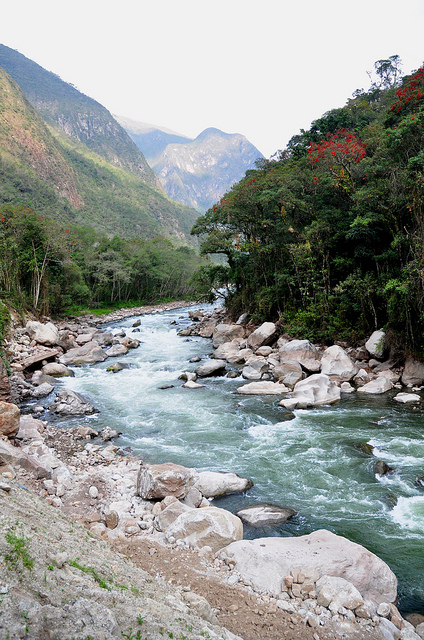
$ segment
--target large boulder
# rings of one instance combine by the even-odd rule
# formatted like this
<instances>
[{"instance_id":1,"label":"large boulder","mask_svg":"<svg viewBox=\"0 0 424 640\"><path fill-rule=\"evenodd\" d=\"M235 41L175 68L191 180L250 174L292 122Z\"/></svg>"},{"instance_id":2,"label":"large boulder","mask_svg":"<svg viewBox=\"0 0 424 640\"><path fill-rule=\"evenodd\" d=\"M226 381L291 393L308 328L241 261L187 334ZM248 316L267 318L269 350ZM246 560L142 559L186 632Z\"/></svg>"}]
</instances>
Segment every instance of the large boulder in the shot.
<instances>
[{"instance_id":1,"label":"large boulder","mask_svg":"<svg viewBox=\"0 0 424 640\"><path fill-rule=\"evenodd\" d=\"M371 394L381 394L386 392L393 388L393 384L387 377L383 376L379 376L369 382L358 389L358 393Z\"/></svg>"},{"instance_id":2,"label":"large boulder","mask_svg":"<svg viewBox=\"0 0 424 640\"><path fill-rule=\"evenodd\" d=\"M321 364L318 349L308 340L299 340L295 339L282 345L279 350L280 361L289 362L297 362L305 369L309 372L316 372L320 370Z\"/></svg>"},{"instance_id":3,"label":"large boulder","mask_svg":"<svg viewBox=\"0 0 424 640\"><path fill-rule=\"evenodd\" d=\"M383 357L385 344L385 339L386 333L382 330L376 330L372 334L365 344L365 347L370 355L374 357L379 359Z\"/></svg>"},{"instance_id":4,"label":"large boulder","mask_svg":"<svg viewBox=\"0 0 424 640\"><path fill-rule=\"evenodd\" d=\"M242 478L233 472L219 472L205 471L199 473L196 481L195 486L201 493L205 497L209 498L232 494L245 492L253 486L253 483L251 479Z\"/></svg>"},{"instance_id":5,"label":"large boulder","mask_svg":"<svg viewBox=\"0 0 424 640\"><path fill-rule=\"evenodd\" d=\"M242 540L243 534L243 526L241 521L238 517L226 510L214 507L209 508L191 509L182 514L166 529L165 536L168 541L171 539L182 540L188 545L198 549L208 545L214 553L233 542Z\"/></svg>"},{"instance_id":6,"label":"large boulder","mask_svg":"<svg viewBox=\"0 0 424 640\"><path fill-rule=\"evenodd\" d=\"M128 347L123 344L119 343L119 344L112 345L109 349L107 349L105 353L107 357L117 357L128 354Z\"/></svg>"},{"instance_id":7,"label":"large boulder","mask_svg":"<svg viewBox=\"0 0 424 640\"><path fill-rule=\"evenodd\" d=\"M213 333L212 342L213 340L213 347L216 348L220 345L226 342L232 341L236 338L243 338L245 334L245 330L242 325L232 324L219 324L214 328Z\"/></svg>"},{"instance_id":8,"label":"large boulder","mask_svg":"<svg viewBox=\"0 0 424 640\"><path fill-rule=\"evenodd\" d=\"M12 438L18 433L20 420L20 412L19 408L15 404L6 402L0 402L0 435Z\"/></svg>"},{"instance_id":9,"label":"large boulder","mask_svg":"<svg viewBox=\"0 0 424 640\"><path fill-rule=\"evenodd\" d=\"M0 439L0 467L4 464L8 464L14 467L19 467L24 469L29 472L33 473L38 479L52 477L52 469L49 465L44 463L38 456L36 458L24 452L20 447L16 447L7 441Z\"/></svg>"},{"instance_id":10,"label":"large boulder","mask_svg":"<svg viewBox=\"0 0 424 640\"><path fill-rule=\"evenodd\" d=\"M223 374L225 370L226 364L225 360L213 359L206 361L200 365L195 369L195 372L199 378L205 377L214 376Z\"/></svg>"},{"instance_id":11,"label":"large boulder","mask_svg":"<svg viewBox=\"0 0 424 640\"><path fill-rule=\"evenodd\" d=\"M54 362L50 362L52 363L48 363L42 367L41 371L45 374L49 376L55 377L74 377L74 372L63 364Z\"/></svg>"},{"instance_id":12,"label":"large boulder","mask_svg":"<svg viewBox=\"0 0 424 640\"><path fill-rule=\"evenodd\" d=\"M402 384L406 386L418 386L424 384L424 362L418 361L409 356L406 360L404 369L401 380Z\"/></svg>"},{"instance_id":13,"label":"large boulder","mask_svg":"<svg viewBox=\"0 0 424 640\"><path fill-rule=\"evenodd\" d=\"M59 339L59 335L58 330L53 323L49 322L45 324L35 321L29 321L26 325L26 329L31 339L42 345L49 346L56 345Z\"/></svg>"},{"instance_id":14,"label":"large boulder","mask_svg":"<svg viewBox=\"0 0 424 640\"><path fill-rule=\"evenodd\" d=\"M168 496L173 496L176 498L184 498L189 490L195 483L198 477L197 473L194 469L188 468L172 463L164 463L153 465L141 465L138 473L137 482L137 494L144 499L162 499Z\"/></svg>"},{"instance_id":15,"label":"large boulder","mask_svg":"<svg viewBox=\"0 0 424 640\"><path fill-rule=\"evenodd\" d=\"M193 507L187 505L176 499L167 506L156 516L155 521L155 525L157 529L161 531L165 531L181 514L191 510Z\"/></svg>"},{"instance_id":16,"label":"large boulder","mask_svg":"<svg viewBox=\"0 0 424 640\"><path fill-rule=\"evenodd\" d=\"M268 345L275 338L277 331L276 325L272 322L264 322L263 324L250 334L247 340L247 347L255 351L255 350L264 345Z\"/></svg>"},{"instance_id":17,"label":"large boulder","mask_svg":"<svg viewBox=\"0 0 424 640\"><path fill-rule=\"evenodd\" d=\"M290 410L297 408L304 408L329 404L332 404L340 400L341 392L335 381L331 380L326 374L314 374L296 384L293 390L292 397L281 400L279 404Z\"/></svg>"},{"instance_id":18,"label":"large boulder","mask_svg":"<svg viewBox=\"0 0 424 640\"><path fill-rule=\"evenodd\" d=\"M261 356L252 356L247 362L245 367L243 368L242 373L243 378L250 380L260 380L263 374L269 372L269 365L265 357Z\"/></svg>"},{"instance_id":19,"label":"large boulder","mask_svg":"<svg viewBox=\"0 0 424 640\"><path fill-rule=\"evenodd\" d=\"M62 415L85 415L95 413L96 409L79 394L69 389L64 388L59 391L54 402L49 406L49 410Z\"/></svg>"},{"instance_id":20,"label":"large boulder","mask_svg":"<svg viewBox=\"0 0 424 640\"><path fill-rule=\"evenodd\" d=\"M278 382L266 381L254 381L237 388L236 391L237 394L248 395L279 395L290 392L289 390L285 385Z\"/></svg>"},{"instance_id":21,"label":"large boulder","mask_svg":"<svg viewBox=\"0 0 424 640\"><path fill-rule=\"evenodd\" d=\"M297 513L293 509L267 504L257 504L242 508L235 514L245 523L253 527L272 526L281 525Z\"/></svg>"},{"instance_id":22,"label":"large boulder","mask_svg":"<svg viewBox=\"0 0 424 640\"><path fill-rule=\"evenodd\" d=\"M274 380L279 382L287 386L287 387L292 388L303 378L303 371L299 362L295 361L288 362L280 361L280 363L275 365L271 370Z\"/></svg>"},{"instance_id":23,"label":"large boulder","mask_svg":"<svg viewBox=\"0 0 424 640\"><path fill-rule=\"evenodd\" d=\"M97 362L102 362L108 357L97 343L98 342L91 341L80 347L76 348L70 350L59 358L59 362L67 366L86 364L93 364Z\"/></svg>"},{"instance_id":24,"label":"large boulder","mask_svg":"<svg viewBox=\"0 0 424 640\"><path fill-rule=\"evenodd\" d=\"M386 602L395 602L397 595L397 579L386 563L362 546L325 530L318 530L306 536L277 538L273 537L239 541L227 546L226 554L235 561L235 568L241 575L243 579L251 582L256 589L273 593L277 595L281 593L282 581L296 569L303 568L310 570L316 570L318 577L327 576L341 577L350 582L357 588L364 600L369 599L377 603Z\"/></svg>"},{"instance_id":25,"label":"large boulder","mask_svg":"<svg viewBox=\"0 0 424 640\"><path fill-rule=\"evenodd\" d=\"M337 345L333 345L325 350L321 359L321 373L327 375L332 379L334 379L340 382L349 381L358 373L358 368L344 350L343 348Z\"/></svg>"}]
</instances>

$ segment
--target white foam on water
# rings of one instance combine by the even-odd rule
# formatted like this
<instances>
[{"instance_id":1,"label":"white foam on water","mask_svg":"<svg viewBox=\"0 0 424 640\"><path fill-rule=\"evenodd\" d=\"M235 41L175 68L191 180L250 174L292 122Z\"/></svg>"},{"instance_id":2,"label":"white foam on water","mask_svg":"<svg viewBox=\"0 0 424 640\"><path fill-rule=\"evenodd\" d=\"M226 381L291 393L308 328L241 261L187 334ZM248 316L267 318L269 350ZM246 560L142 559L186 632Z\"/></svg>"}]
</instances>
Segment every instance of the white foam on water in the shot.
<instances>
[{"instance_id":1,"label":"white foam on water","mask_svg":"<svg viewBox=\"0 0 424 640\"><path fill-rule=\"evenodd\" d=\"M391 512L391 516L394 522L398 524L403 528L408 529L416 533L424 532L424 496L414 496L412 497L400 497Z\"/></svg>"}]
</instances>

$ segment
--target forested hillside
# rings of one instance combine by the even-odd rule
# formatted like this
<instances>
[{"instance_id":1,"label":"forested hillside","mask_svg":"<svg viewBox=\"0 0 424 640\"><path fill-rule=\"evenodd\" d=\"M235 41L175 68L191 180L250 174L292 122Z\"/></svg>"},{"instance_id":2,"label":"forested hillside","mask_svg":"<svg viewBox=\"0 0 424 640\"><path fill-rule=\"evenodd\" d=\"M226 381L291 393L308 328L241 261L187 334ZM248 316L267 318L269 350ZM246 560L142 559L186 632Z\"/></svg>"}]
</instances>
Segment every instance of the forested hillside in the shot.
<instances>
[{"instance_id":1,"label":"forested hillside","mask_svg":"<svg viewBox=\"0 0 424 640\"><path fill-rule=\"evenodd\" d=\"M255 320L279 318L284 328L296 335L326 341L360 338L372 329L384 327L391 330L392 340L424 354L424 230L423 226L424 178L424 66L409 77L400 78L398 55L375 63L377 78L369 91L357 91L344 107L331 110L312 123L311 128L293 137L285 150L269 161L262 160L195 224L193 233L202 237L202 253L224 254L228 261L227 267L209 267L199 275L205 287L229 283L228 304L234 315L249 310Z\"/></svg>"},{"instance_id":2,"label":"forested hillside","mask_svg":"<svg viewBox=\"0 0 424 640\"><path fill-rule=\"evenodd\" d=\"M0 45L0 66L3 62L15 76L15 82L4 70L0 68L0 203L13 203L31 207L67 225L73 224L86 225L101 233L126 237L152 238L162 234L180 244L192 243L190 230L197 217L196 211L171 200L164 194L155 175L134 143L105 108L15 51ZM22 82L37 109L27 100L17 82Z\"/></svg>"}]
</instances>

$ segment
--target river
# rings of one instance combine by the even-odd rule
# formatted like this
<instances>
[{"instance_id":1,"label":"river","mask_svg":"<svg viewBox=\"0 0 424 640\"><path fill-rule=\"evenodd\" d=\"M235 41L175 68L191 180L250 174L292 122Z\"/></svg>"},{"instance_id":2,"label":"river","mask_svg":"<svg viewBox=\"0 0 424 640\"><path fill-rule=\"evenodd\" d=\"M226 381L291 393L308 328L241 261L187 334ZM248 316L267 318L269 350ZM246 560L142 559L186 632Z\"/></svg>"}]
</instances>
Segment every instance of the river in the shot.
<instances>
[{"instance_id":1,"label":"river","mask_svg":"<svg viewBox=\"0 0 424 640\"><path fill-rule=\"evenodd\" d=\"M137 455L151 463L170 461L201 470L230 470L253 480L254 486L247 494L227 497L215 501L216 505L233 511L253 503L266 502L293 508L299 513L285 525L272 529L253 529L245 526L245 537L302 535L320 528L326 528L365 546L387 562L399 579L400 609L405 613L412 610L424 612L424 489L415 483L424 473L423 411L393 401L394 392L372 397L357 394L343 396L339 404L291 413L279 406L276 397L236 396L234 391L243 381L224 377L206 379L202 390L181 389L180 373L198 366L188 362L194 356L206 357L213 350L209 339L178 337L177 330L188 324L188 309L178 310L143 316L137 332L132 327L135 317L108 326L114 331L122 328L143 343L125 356L92 366L75 368L75 378L66 378L62 384L80 393L100 411L96 415L66 421L67 427L85 422L97 429L109 426L123 432L115 444L132 448ZM395 470L384 478L374 475L373 466L377 458L386 461ZM116 359L134 366L115 374L105 370ZM374 446L373 456L364 454L358 445L365 442ZM167 389L159 389L165 385L175 385Z\"/></svg>"}]
</instances>

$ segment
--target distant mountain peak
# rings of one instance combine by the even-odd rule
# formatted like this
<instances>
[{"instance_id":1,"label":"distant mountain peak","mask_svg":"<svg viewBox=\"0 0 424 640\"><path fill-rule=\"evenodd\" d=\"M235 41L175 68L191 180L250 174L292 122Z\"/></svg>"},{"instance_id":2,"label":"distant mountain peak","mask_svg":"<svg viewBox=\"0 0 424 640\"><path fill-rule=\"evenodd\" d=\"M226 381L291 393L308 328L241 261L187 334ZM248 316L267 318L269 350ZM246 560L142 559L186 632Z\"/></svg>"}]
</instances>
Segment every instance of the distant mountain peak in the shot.
<instances>
[{"instance_id":1,"label":"distant mountain peak","mask_svg":"<svg viewBox=\"0 0 424 640\"><path fill-rule=\"evenodd\" d=\"M242 178L247 170L255 167L255 161L264 156L240 133L231 134L226 133L215 127L208 127L193 139L174 133L167 133L165 128L161 127L143 129L143 123L132 123L131 128L126 128L127 118L119 118L121 123L146 157L158 176L168 196L181 203L186 204L202 213L218 201L231 186Z\"/></svg>"}]
</instances>

